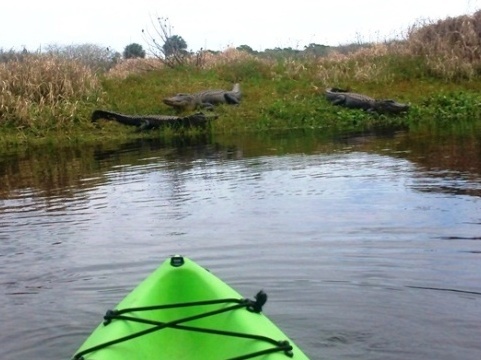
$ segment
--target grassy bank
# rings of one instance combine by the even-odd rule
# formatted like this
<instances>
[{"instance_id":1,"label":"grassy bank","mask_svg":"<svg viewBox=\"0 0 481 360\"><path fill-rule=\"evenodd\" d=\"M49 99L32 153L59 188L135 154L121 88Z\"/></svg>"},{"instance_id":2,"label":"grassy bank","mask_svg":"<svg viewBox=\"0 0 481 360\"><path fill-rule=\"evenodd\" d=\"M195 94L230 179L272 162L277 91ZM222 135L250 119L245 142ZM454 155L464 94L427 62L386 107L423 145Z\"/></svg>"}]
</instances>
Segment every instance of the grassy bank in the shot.
<instances>
[{"instance_id":1,"label":"grassy bank","mask_svg":"<svg viewBox=\"0 0 481 360\"><path fill-rule=\"evenodd\" d=\"M158 60L148 59L126 60L107 72L99 72L78 59L66 58L59 54L23 54L0 63L0 125L1 141L5 144L19 144L31 141L93 141L102 138L113 139L140 136L170 136L171 130L161 130L139 135L133 133L133 129L113 123L91 124L90 113L99 108L131 114L174 114L173 110L162 103L163 98L179 92L193 92L211 88L230 88L234 82L240 82L244 95L241 106L222 106L215 110L220 116L212 125L211 131L215 134L310 128L331 131L353 131L376 127L402 127L417 131L436 129L451 129L462 132L481 128L481 39L476 29L481 28L481 14L476 14L443 20L436 23L415 25L409 30L404 41L378 44L368 44L349 54L333 51L323 57L305 56L272 59L229 48L220 54L203 53L195 55L190 63L175 68L165 67ZM412 105L409 113L402 116L379 115L332 106L324 99L323 90L330 86L344 87L378 98L392 98Z\"/></svg>"}]
</instances>

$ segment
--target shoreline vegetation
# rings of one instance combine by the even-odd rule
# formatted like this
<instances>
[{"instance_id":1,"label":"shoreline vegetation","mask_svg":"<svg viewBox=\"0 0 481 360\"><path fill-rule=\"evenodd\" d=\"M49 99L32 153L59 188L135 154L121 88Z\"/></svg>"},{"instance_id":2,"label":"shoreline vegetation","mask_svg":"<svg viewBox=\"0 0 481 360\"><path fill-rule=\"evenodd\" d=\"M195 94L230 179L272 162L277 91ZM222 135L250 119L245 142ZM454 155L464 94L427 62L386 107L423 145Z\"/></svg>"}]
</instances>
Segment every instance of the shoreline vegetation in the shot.
<instances>
[{"instance_id":1,"label":"shoreline vegetation","mask_svg":"<svg viewBox=\"0 0 481 360\"><path fill-rule=\"evenodd\" d=\"M413 26L406 31L405 39L381 43L361 44L331 48L324 46L322 54L313 53L310 48L287 55L283 52L255 53L244 48L230 48L220 52L201 51L188 57L186 62L173 67L155 58L118 60L108 65L104 58L94 59L86 52L80 58L63 51L52 51L32 53L0 50L0 145L15 146L33 142L87 142L102 139L123 139L132 137L171 136L176 131L168 129L137 133L131 128L110 122L93 125L90 119L93 110L102 109L128 114L158 114L175 115L174 110L163 104L161 99L180 92L194 92L212 88L230 89L233 83L240 82L243 96L240 106L220 106L214 110L220 117L211 124L212 133L221 134L300 129L318 129L326 132L359 131L376 128L398 127L414 131L436 131L442 129L470 134L481 131L481 10L472 14ZM335 86L345 88L380 99L390 98L412 106L407 114L399 116L387 116L333 106L324 98L324 89Z\"/></svg>"}]
</instances>

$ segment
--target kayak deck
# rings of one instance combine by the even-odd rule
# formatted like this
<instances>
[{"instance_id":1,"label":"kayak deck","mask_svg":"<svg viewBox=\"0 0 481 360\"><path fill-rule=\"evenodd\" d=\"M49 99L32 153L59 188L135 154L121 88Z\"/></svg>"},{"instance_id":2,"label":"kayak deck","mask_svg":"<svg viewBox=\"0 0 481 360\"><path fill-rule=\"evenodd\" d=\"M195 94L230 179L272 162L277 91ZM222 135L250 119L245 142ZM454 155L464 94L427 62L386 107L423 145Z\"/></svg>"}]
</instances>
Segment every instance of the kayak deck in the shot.
<instances>
[{"instance_id":1,"label":"kayak deck","mask_svg":"<svg viewBox=\"0 0 481 360\"><path fill-rule=\"evenodd\" d=\"M74 356L74 360L174 359L226 360L260 358L266 360L289 359L308 359L290 339L260 311L267 298L263 292L259 292L254 300L245 299L237 292L217 277L188 258L175 256L168 259L119 303L115 310L107 312L104 323L100 324L87 339Z\"/></svg>"}]
</instances>

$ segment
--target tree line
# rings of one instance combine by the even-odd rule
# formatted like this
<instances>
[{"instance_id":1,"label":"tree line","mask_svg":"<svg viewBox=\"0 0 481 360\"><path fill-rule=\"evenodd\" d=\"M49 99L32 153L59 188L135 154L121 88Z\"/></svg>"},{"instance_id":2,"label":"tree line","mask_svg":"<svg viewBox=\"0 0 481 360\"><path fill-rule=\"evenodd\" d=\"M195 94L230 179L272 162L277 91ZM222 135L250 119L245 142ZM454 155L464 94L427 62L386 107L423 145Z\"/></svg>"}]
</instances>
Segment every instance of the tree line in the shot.
<instances>
[{"instance_id":1,"label":"tree line","mask_svg":"<svg viewBox=\"0 0 481 360\"><path fill-rule=\"evenodd\" d=\"M158 17L153 23L153 30L142 30L143 37L145 42L145 47L138 43L131 43L124 48L122 53L93 44L70 45L66 46L50 45L38 52L59 55L72 59L80 60L90 67L95 67L101 70L107 70L115 65L122 59L145 58L148 54L171 67L185 64L190 56L196 55L201 56L206 52L217 54L222 51L206 50L202 49L197 53L188 50L188 45L182 36L173 33L173 27L167 18ZM236 47L237 50L261 57L268 58L279 58L305 56L326 56L333 50L342 53L350 53L362 47L371 46L367 44L357 43L335 47L312 43L301 49L295 49L291 47L268 49L261 51L256 51L246 44ZM16 61L29 53L26 48L19 52L11 50L6 52L0 47L0 63L15 59Z\"/></svg>"}]
</instances>

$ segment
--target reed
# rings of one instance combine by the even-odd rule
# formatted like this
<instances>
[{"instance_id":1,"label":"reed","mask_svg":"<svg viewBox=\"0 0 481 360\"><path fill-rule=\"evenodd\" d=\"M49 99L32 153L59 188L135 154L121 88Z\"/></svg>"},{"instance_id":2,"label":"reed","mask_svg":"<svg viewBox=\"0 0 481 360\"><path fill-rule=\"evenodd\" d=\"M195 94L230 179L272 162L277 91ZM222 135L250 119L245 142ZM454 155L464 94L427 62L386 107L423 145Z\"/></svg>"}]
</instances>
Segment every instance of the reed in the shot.
<instances>
[{"instance_id":1,"label":"reed","mask_svg":"<svg viewBox=\"0 0 481 360\"><path fill-rule=\"evenodd\" d=\"M28 54L0 63L0 116L3 126L29 131L42 131L46 129L67 130L82 120L79 116L86 104L98 102L102 94L102 90L98 76L89 68L78 61L69 59L59 56L44 54Z\"/></svg>"},{"instance_id":2,"label":"reed","mask_svg":"<svg viewBox=\"0 0 481 360\"><path fill-rule=\"evenodd\" d=\"M471 15L465 15L453 18L449 18L432 23L420 23L412 26L408 29L407 36L407 40L403 45L403 50L412 56L422 57L426 59L426 65L429 70L431 75L448 81L463 79L471 80L479 76L481 72L481 10L480 10Z\"/></svg>"}]
</instances>

